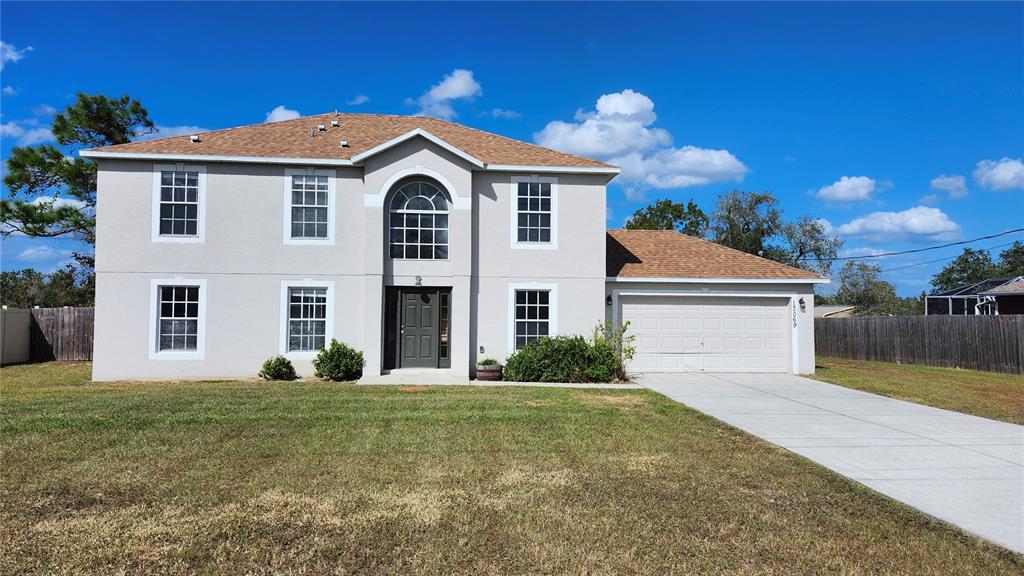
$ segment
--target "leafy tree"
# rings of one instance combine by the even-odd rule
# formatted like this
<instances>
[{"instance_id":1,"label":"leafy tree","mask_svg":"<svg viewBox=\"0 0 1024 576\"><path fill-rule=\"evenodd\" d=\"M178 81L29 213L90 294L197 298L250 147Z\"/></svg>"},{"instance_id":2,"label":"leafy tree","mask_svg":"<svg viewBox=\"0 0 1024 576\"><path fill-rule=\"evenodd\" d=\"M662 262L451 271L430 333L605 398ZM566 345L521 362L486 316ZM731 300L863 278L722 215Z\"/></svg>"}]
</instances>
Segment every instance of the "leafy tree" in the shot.
<instances>
[{"instance_id":1,"label":"leafy tree","mask_svg":"<svg viewBox=\"0 0 1024 576\"><path fill-rule=\"evenodd\" d=\"M712 218L711 230L713 239L716 243L755 255L766 255L770 240L778 235L783 228L782 212L778 205L778 200L769 192L758 193L734 190L719 196Z\"/></svg>"},{"instance_id":2,"label":"leafy tree","mask_svg":"<svg viewBox=\"0 0 1024 576\"><path fill-rule=\"evenodd\" d=\"M46 275L30 268L18 271L5 271L0 274L0 297L2 304L13 307L26 308L34 306L47 307L78 306L92 306L94 297L94 275L85 273L79 273L70 265Z\"/></svg>"},{"instance_id":3,"label":"leafy tree","mask_svg":"<svg viewBox=\"0 0 1024 576\"><path fill-rule=\"evenodd\" d=\"M59 146L41 144L36 146L12 148L4 181L10 192L10 199L0 200L0 218L5 224L2 234L6 236L16 232L32 237L70 236L91 245L95 242L96 166L92 161L75 156L78 149L126 143L139 135L155 132L155 126L138 100L132 100L128 95L112 99L104 96L79 93L76 102L55 116L51 130ZM93 267L94 259L91 253L77 253L73 256L82 266Z\"/></svg>"},{"instance_id":4,"label":"leafy tree","mask_svg":"<svg viewBox=\"0 0 1024 576\"><path fill-rule=\"evenodd\" d=\"M999 270L998 275L1005 276L1024 276L1024 243L1016 240L1010 247L1000 253L999 264L998 263Z\"/></svg>"},{"instance_id":5,"label":"leafy tree","mask_svg":"<svg viewBox=\"0 0 1024 576\"><path fill-rule=\"evenodd\" d=\"M936 292L941 292L955 289L966 284L977 282L1000 275L1000 268L993 261L988 251L965 248L960 255L932 277L931 284Z\"/></svg>"},{"instance_id":6,"label":"leafy tree","mask_svg":"<svg viewBox=\"0 0 1024 576\"><path fill-rule=\"evenodd\" d=\"M829 234L821 222L806 215L791 223L785 222L777 199L769 192L756 193L734 190L718 197L710 228L714 241L725 246L774 260L789 265L802 268L820 275L828 275L842 242L838 237Z\"/></svg>"},{"instance_id":7,"label":"leafy tree","mask_svg":"<svg viewBox=\"0 0 1024 576\"><path fill-rule=\"evenodd\" d=\"M666 199L661 199L643 208L636 210L626 224L626 228L633 230L675 230L684 234L704 238L709 225L709 218L696 204L692 199L685 205Z\"/></svg>"},{"instance_id":8,"label":"leafy tree","mask_svg":"<svg viewBox=\"0 0 1024 576\"><path fill-rule=\"evenodd\" d=\"M898 297L892 284L880 278L881 269L879 265L848 261L839 272L839 287L831 301L835 303L856 306L855 314L859 316L900 315L919 315L923 309L922 300L915 298L902 298Z\"/></svg>"}]
</instances>

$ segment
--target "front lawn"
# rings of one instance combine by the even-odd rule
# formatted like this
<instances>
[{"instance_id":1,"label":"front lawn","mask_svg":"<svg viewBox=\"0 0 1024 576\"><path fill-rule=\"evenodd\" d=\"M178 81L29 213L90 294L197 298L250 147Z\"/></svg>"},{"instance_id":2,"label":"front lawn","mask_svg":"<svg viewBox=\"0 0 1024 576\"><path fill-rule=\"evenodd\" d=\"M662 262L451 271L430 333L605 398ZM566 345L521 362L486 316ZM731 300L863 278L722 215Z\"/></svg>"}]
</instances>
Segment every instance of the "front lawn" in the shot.
<instances>
[{"instance_id":1,"label":"front lawn","mask_svg":"<svg viewBox=\"0 0 1024 576\"><path fill-rule=\"evenodd\" d=\"M1024 424L1024 376L936 367L818 357L814 379L908 401L1008 422Z\"/></svg>"},{"instance_id":2,"label":"front lawn","mask_svg":"<svg viewBox=\"0 0 1024 576\"><path fill-rule=\"evenodd\" d=\"M863 574L872 573L1021 574L1024 560L880 496L803 459L647 391L445 387L373 387L348 384L234 382L89 384L89 365L47 364L0 369L0 429L2 433L0 573L352 573L455 574L527 573L664 574L668 573Z\"/></svg>"}]
</instances>

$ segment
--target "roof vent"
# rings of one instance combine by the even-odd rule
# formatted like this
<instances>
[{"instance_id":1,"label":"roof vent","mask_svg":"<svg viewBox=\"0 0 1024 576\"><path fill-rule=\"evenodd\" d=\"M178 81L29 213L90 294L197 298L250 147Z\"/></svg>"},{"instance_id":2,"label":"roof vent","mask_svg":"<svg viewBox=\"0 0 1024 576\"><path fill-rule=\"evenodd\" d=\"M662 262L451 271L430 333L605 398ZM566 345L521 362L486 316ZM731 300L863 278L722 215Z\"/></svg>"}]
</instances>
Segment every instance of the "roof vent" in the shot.
<instances>
[{"instance_id":1,"label":"roof vent","mask_svg":"<svg viewBox=\"0 0 1024 576\"><path fill-rule=\"evenodd\" d=\"M338 127L339 125L339 121L336 119L332 119L331 122L332 127Z\"/></svg>"},{"instance_id":2,"label":"roof vent","mask_svg":"<svg viewBox=\"0 0 1024 576\"><path fill-rule=\"evenodd\" d=\"M326 126L322 124L321 124L317 126L318 131L323 132L327 130Z\"/></svg>"},{"instance_id":3,"label":"roof vent","mask_svg":"<svg viewBox=\"0 0 1024 576\"><path fill-rule=\"evenodd\" d=\"M349 142L346 140L341 140L340 143L340 147L345 148L349 147Z\"/></svg>"},{"instance_id":4,"label":"roof vent","mask_svg":"<svg viewBox=\"0 0 1024 576\"><path fill-rule=\"evenodd\" d=\"M192 143L196 143L200 142L200 136L196 134L192 134L194 135L190 135L190 140Z\"/></svg>"}]
</instances>

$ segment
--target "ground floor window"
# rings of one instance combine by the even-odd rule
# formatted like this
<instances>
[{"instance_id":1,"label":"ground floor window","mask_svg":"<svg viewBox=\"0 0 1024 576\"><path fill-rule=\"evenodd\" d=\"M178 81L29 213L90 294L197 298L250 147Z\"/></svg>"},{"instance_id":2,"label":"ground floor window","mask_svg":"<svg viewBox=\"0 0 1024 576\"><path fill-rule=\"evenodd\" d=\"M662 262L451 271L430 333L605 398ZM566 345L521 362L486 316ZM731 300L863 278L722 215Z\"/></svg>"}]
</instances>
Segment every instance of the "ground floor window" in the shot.
<instances>
[{"instance_id":1,"label":"ground floor window","mask_svg":"<svg viewBox=\"0 0 1024 576\"><path fill-rule=\"evenodd\" d=\"M515 349L517 350L530 343L550 334L550 290L515 290Z\"/></svg>"},{"instance_id":2,"label":"ground floor window","mask_svg":"<svg viewBox=\"0 0 1024 576\"><path fill-rule=\"evenodd\" d=\"M159 294L158 351L194 351L198 349L199 310L199 286L159 286Z\"/></svg>"},{"instance_id":3,"label":"ground floor window","mask_svg":"<svg viewBox=\"0 0 1024 576\"><path fill-rule=\"evenodd\" d=\"M325 345L327 331L327 288L301 287L303 288L288 288L288 352L316 351L322 349Z\"/></svg>"}]
</instances>

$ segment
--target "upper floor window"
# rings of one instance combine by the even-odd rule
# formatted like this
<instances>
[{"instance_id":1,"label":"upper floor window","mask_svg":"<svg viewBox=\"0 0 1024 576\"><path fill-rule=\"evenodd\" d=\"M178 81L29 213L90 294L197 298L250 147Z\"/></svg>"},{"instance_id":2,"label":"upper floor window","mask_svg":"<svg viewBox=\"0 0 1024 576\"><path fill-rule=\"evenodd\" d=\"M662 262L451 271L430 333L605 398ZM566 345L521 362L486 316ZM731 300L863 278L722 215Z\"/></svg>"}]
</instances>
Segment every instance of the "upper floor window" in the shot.
<instances>
[{"instance_id":1,"label":"upper floor window","mask_svg":"<svg viewBox=\"0 0 1024 576\"><path fill-rule=\"evenodd\" d=\"M292 175L291 234L292 238L327 239L328 213L328 176L308 175Z\"/></svg>"},{"instance_id":2,"label":"upper floor window","mask_svg":"<svg viewBox=\"0 0 1024 576\"><path fill-rule=\"evenodd\" d=\"M392 198L389 213L390 233L389 250L392 259L448 259L449 208L448 201L437 187L427 182L412 182L402 186Z\"/></svg>"},{"instance_id":3,"label":"upper floor window","mask_svg":"<svg viewBox=\"0 0 1024 576\"><path fill-rule=\"evenodd\" d=\"M310 169L285 169L284 234L284 243L289 244L332 244L334 235L334 174L334 170Z\"/></svg>"},{"instance_id":4,"label":"upper floor window","mask_svg":"<svg viewBox=\"0 0 1024 576\"><path fill-rule=\"evenodd\" d=\"M180 165L154 165L153 214L153 240L168 242L202 242L204 233L205 167Z\"/></svg>"},{"instance_id":5,"label":"upper floor window","mask_svg":"<svg viewBox=\"0 0 1024 576\"><path fill-rule=\"evenodd\" d=\"M555 248L557 243L556 212L557 179L552 177L513 177L512 182L513 197L512 202L512 224L511 231L513 248Z\"/></svg>"}]
</instances>

